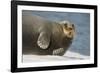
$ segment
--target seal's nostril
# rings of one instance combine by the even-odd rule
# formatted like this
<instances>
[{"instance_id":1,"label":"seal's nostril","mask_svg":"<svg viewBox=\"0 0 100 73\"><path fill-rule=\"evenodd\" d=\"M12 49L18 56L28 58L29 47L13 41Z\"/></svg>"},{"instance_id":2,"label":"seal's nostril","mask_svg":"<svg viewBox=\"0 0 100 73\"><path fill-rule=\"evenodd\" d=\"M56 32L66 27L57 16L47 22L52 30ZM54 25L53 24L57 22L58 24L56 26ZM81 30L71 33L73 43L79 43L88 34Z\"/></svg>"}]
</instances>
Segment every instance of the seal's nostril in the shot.
<instances>
[{"instance_id":1,"label":"seal's nostril","mask_svg":"<svg viewBox=\"0 0 100 73\"><path fill-rule=\"evenodd\" d=\"M72 28L69 28L69 30L72 30Z\"/></svg>"}]
</instances>

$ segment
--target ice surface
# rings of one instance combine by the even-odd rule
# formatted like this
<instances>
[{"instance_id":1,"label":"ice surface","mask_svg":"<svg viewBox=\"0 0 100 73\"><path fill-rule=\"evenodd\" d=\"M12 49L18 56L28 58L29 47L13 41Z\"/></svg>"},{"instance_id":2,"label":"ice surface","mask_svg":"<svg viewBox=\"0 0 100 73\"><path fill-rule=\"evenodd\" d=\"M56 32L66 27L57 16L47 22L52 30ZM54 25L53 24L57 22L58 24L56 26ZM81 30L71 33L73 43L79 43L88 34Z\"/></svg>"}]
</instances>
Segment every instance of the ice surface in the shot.
<instances>
[{"instance_id":1,"label":"ice surface","mask_svg":"<svg viewBox=\"0 0 100 73\"><path fill-rule=\"evenodd\" d=\"M30 62L28 63L33 62L47 61L53 61L66 60L78 60L89 59L89 56L82 55L78 53L70 51L67 51L67 54L66 52L64 56L58 56L54 55L56 56L52 55L23 55L23 62L25 63Z\"/></svg>"}]
</instances>

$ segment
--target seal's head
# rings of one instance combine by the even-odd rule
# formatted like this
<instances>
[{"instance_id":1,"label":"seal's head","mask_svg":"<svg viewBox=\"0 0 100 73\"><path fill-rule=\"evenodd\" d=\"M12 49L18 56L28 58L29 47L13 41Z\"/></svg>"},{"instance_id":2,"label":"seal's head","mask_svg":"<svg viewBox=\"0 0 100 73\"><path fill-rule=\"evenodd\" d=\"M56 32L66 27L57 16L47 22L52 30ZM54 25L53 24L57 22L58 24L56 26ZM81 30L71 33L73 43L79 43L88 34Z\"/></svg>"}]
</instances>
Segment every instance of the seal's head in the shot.
<instances>
[{"instance_id":1,"label":"seal's head","mask_svg":"<svg viewBox=\"0 0 100 73\"><path fill-rule=\"evenodd\" d=\"M72 39L75 35L75 28L74 24L68 21L63 21L59 23L62 25L62 26L65 37Z\"/></svg>"}]
</instances>

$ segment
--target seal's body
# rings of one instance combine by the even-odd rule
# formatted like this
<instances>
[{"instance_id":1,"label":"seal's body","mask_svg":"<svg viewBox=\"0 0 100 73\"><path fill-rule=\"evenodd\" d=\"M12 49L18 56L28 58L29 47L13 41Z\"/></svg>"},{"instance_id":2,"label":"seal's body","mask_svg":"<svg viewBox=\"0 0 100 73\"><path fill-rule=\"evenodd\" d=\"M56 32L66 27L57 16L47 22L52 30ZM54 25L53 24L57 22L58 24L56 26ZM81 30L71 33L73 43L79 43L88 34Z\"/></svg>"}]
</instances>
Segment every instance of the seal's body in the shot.
<instances>
[{"instance_id":1,"label":"seal's body","mask_svg":"<svg viewBox=\"0 0 100 73\"><path fill-rule=\"evenodd\" d=\"M38 16L28 15L23 15L22 18L22 38L23 50L23 54L30 54L45 55L63 55L69 47L72 42L74 35L75 32L74 25L69 22L65 21L61 22L56 22L50 21Z\"/></svg>"}]
</instances>

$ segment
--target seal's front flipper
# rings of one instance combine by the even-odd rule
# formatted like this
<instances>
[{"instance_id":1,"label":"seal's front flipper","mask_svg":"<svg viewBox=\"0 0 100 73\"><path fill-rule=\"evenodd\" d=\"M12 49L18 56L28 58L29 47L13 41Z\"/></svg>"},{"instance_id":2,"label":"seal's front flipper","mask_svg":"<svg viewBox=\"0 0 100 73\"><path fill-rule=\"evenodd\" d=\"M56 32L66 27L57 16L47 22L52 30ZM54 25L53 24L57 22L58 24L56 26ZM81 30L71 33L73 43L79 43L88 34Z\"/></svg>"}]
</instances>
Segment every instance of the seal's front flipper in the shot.
<instances>
[{"instance_id":1,"label":"seal's front flipper","mask_svg":"<svg viewBox=\"0 0 100 73\"><path fill-rule=\"evenodd\" d=\"M43 49L47 49L49 47L50 41L50 35L48 33L42 32L41 32L38 38L38 39L37 43L40 48Z\"/></svg>"},{"instance_id":2,"label":"seal's front flipper","mask_svg":"<svg viewBox=\"0 0 100 73\"><path fill-rule=\"evenodd\" d=\"M51 54L56 55L63 55L64 49L65 48L60 48L53 50L53 53Z\"/></svg>"}]
</instances>

